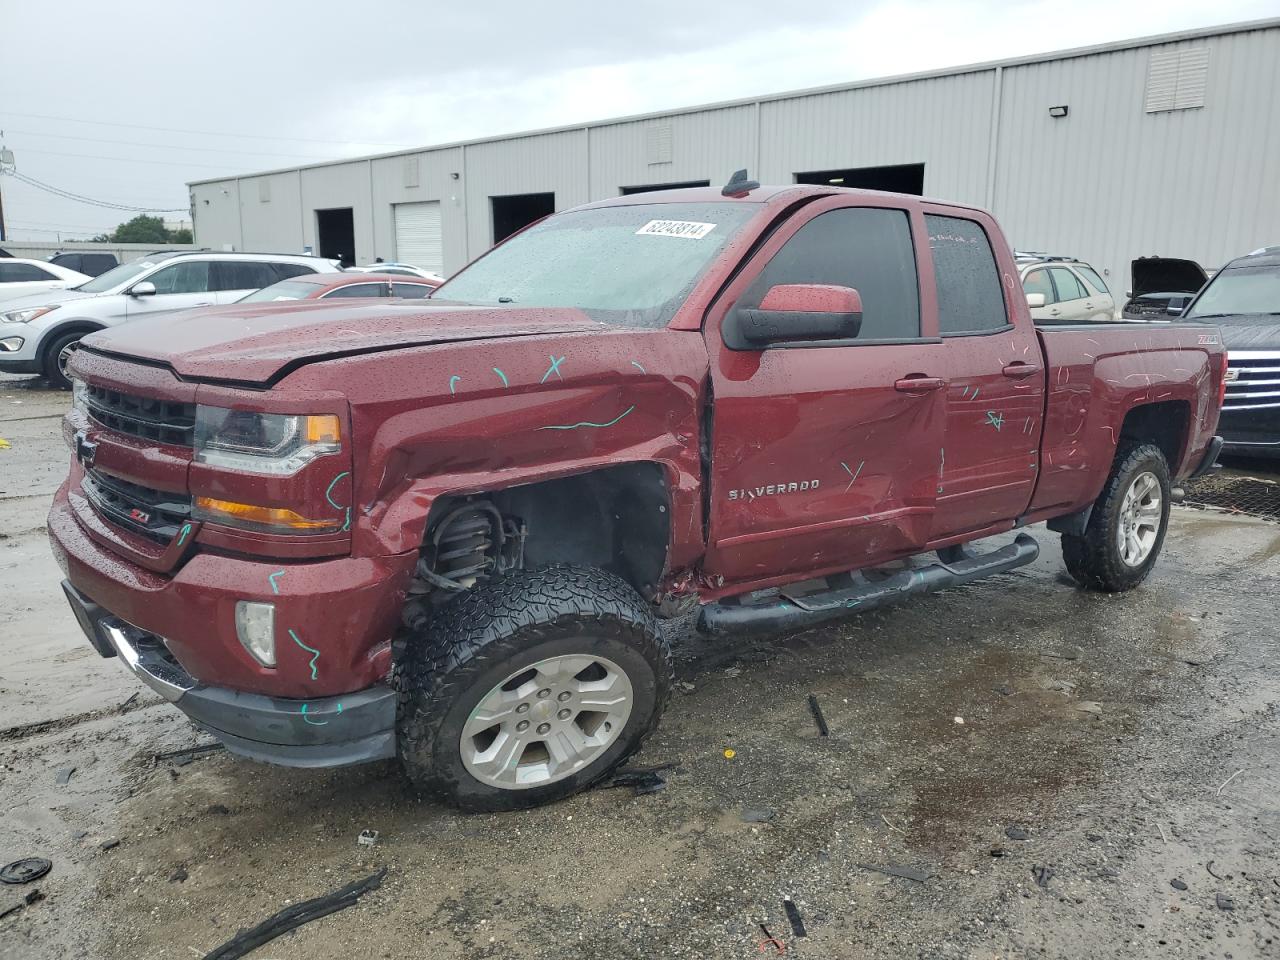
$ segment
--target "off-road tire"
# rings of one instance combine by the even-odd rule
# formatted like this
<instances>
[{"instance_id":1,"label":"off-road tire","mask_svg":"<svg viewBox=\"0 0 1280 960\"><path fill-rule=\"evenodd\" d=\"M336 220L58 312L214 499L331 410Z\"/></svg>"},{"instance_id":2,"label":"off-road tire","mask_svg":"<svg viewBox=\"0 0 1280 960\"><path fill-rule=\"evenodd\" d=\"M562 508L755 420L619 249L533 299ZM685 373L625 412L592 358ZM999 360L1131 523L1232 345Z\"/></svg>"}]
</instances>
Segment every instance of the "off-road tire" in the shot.
<instances>
[{"instance_id":1,"label":"off-road tire","mask_svg":"<svg viewBox=\"0 0 1280 960\"><path fill-rule=\"evenodd\" d=\"M660 633L652 610L628 584L611 573L588 567L555 565L494 578L452 599L407 636L395 673L398 690L398 753L407 776L419 789L464 809L494 811L526 808L563 799L596 783L639 748L656 727L670 699L674 678L670 649ZM606 657L625 671L633 689L632 709L622 732L597 759L563 779L524 789L506 789L483 782L466 770L459 745L463 726L481 699L514 671L549 657L583 653Z\"/></svg>"},{"instance_id":2,"label":"off-road tire","mask_svg":"<svg viewBox=\"0 0 1280 960\"><path fill-rule=\"evenodd\" d=\"M1106 592L1122 592L1134 588L1146 579L1159 556L1167 532L1171 499L1171 483L1168 464L1161 450L1153 444L1127 444L1118 449L1112 468L1102 492L1095 502L1085 533L1081 536L1062 534L1062 552L1068 572L1084 588ZM1154 545L1140 566L1131 566L1122 559L1117 541L1124 497L1136 478L1144 472L1151 472L1160 484L1162 516Z\"/></svg>"},{"instance_id":3,"label":"off-road tire","mask_svg":"<svg viewBox=\"0 0 1280 960\"><path fill-rule=\"evenodd\" d=\"M81 330L62 334L54 338L45 350L42 359L42 367L43 373L51 388L65 390L71 387L70 379L61 371L58 359L61 351L71 344L77 342L86 335L86 331Z\"/></svg>"}]
</instances>

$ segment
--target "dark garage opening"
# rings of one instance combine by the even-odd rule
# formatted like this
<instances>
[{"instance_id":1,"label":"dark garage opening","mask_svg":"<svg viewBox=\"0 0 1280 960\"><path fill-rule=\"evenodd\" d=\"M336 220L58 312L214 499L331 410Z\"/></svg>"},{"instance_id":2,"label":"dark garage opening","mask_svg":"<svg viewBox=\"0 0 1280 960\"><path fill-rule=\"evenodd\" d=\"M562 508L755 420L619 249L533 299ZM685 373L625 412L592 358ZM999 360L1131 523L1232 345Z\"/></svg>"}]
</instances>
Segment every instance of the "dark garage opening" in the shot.
<instances>
[{"instance_id":1,"label":"dark garage opening","mask_svg":"<svg viewBox=\"0 0 1280 960\"><path fill-rule=\"evenodd\" d=\"M345 267L355 265L354 218L352 208L336 208L316 211L319 256L326 258L340 260Z\"/></svg>"},{"instance_id":2,"label":"dark garage opening","mask_svg":"<svg viewBox=\"0 0 1280 960\"><path fill-rule=\"evenodd\" d=\"M916 164L840 169L799 173L795 174L795 182L801 184L817 184L886 191L923 196L924 172L925 164Z\"/></svg>"},{"instance_id":3,"label":"dark garage opening","mask_svg":"<svg viewBox=\"0 0 1280 960\"><path fill-rule=\"evenodd\" d=\"M491 197L493 232L493 243L498 243L517 231L531 223L555 212L555 193L535 193L529 194Z\"/></svg>"},{"instance_id":4,"label":"dark garage opening","mask_svg":"<svg viewBox=\"0 0 1280 960\"><path fill-rule=\"evenodd\" d=\"M658 191L667 190L703 187L710 186L710 180L701 180L697 181L691 181L620 187L620 195L627 195Z\"/></svg>"}]
</instances>

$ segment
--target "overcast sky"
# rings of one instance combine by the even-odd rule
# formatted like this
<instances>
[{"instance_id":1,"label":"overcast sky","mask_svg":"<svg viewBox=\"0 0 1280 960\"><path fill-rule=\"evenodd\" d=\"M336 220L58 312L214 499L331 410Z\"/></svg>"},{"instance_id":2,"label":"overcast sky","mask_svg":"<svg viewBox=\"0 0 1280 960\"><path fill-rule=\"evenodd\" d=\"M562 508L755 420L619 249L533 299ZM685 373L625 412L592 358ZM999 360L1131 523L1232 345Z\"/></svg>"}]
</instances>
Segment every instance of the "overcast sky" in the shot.
<instances>
[{"instance_id":1,"label":"overcast sky","mask_svg":"<svg viewBox=\"0 0 1280 960\"><path fill-rule=\"evenodd\" d=\"M969 2L740 0L712 5L683 0L623 4L567 1L463 3L224 0L170 3L0 0L0 129L21 173L75 194L131 205L186 209L186 181L880 76L898 74L1272 16L1276 0L1162 0L1158 2L973 0ZM55 197L7 176L0 179L10 237L54 241L102 232L133 215Z\"/></svg>"}]
</instances>

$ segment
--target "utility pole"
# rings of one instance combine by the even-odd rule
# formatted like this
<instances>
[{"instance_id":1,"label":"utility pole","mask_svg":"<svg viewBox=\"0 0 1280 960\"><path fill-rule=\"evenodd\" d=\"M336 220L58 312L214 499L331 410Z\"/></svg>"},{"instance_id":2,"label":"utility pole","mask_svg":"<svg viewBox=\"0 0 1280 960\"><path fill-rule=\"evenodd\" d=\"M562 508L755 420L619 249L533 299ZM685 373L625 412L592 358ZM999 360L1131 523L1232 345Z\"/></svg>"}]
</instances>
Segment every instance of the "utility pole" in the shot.
<instances>
[{"instance_id":1,"label":"utility pole","mask_svg":"<svg viewBox=\"0 0 1280 960\"><path fill-rule=\"evenodd\" d=\"M4 219L3 196L3 175L14 170L14 159L12 151L3 146L3 130L0 130L0 241L7 240L7 233Z\"/></svg>"}]
</instances>

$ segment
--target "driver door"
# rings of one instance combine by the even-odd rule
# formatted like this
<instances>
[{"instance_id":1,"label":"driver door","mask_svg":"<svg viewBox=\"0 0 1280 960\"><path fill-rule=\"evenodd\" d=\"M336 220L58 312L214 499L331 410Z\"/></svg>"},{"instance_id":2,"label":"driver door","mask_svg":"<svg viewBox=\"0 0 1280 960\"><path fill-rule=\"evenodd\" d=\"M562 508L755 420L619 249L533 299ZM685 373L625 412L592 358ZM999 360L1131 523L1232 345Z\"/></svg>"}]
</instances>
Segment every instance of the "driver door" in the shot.
<instances>
[{"instance_id":1,"label":"driver door","mask_svg":"<svg viewBox=\"0 0 1280 960\"><path fill-rule=\"evenodd\" d=\"M944 424L945 370L931 294L922 306L917 265L921 242L928 243L921 217L893 200L841 196L815 201L791 218L766 241L711 308L704 327L711 367L709 543L704 570L729 584L762 585L875 565L922 550L933 522ZM822 285L857 289L863 320L856 336L834 340L745 347L735 328L744 312L757 313L770 290L785 285Z\"/></svg>"},{"instance_id":2,"label":"driver door","mask_svg":"<svg viewBox=\"0 0 1280 960\"><path fill-rule=\"evenodd\" d=\"M203 306L213 305L214 297L210 290L210 262L198 260L183 260L158 269L143 279L153 284L156 290L154 295L137 296L126 294L125 313L129 320L142 316Z\"/></svg>"}]
</instances>

